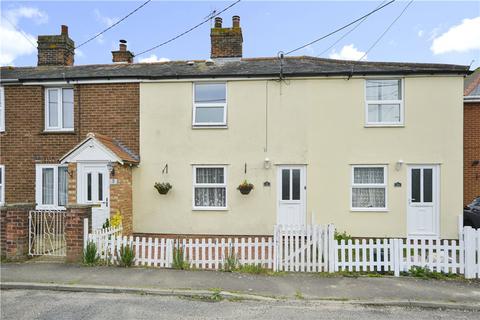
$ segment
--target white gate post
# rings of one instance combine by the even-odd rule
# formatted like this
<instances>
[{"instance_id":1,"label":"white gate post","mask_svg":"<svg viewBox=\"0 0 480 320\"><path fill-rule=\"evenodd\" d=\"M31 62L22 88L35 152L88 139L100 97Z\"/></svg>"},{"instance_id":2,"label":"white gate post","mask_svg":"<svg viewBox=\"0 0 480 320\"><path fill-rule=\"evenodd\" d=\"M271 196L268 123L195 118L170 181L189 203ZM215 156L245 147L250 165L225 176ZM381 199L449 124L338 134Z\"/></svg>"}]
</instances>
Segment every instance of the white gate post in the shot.
<instances>
[{"instance_id":1,"label":"white gate post","mask_svg":"<svg viewBox=\"0 0 480 320\"><path fill-rule=\"evenodd\" d=\"M336 242L335 244L336 240L334 238L335 228L333 224L328 225L326 241L328 242L328 272L332 274L335 270L335 265L337 262L335 258Z\"/></svg>"},{"instance_id":2,"label":"white gate post","mask_svg":"<svg viewBox=\"0 0 480 320\"><path fill-rule=\"evenodd\" d=\"M463 232L463 227L464 229L463 222L463 214L462 214L458 216L458 238L460 242L462 240Z\"/></svg>"},{"instance_id":3,"label":"white gate post","mask_svg":"<svg viewBox=\"0 0 480 320\"><path fill-rule=\"evenodd\" d=\"M475 240L475 231L469 225L463 229L464 243L464 251L465 249L464 258L464 264L465 270L464 274L466 279L475 278L475 261L476 255Z\"/></svg>"},{"instance_id":4,"label":"white gate post","mask_svg":"<svg viewBox=\"0 0 480 320\"><path fill-rule=\"evenodd\" d=\"M404 250L400 250L400 239L393 239L393 258L394 276L398 277L399 275L400 277L400 269L402 258L402 251Z\"/></svg>"},{"instance_id":5,"label":"white gate post","mask_svg":"<svg viewBox=\"0 0 480 320\"><path fill-rule=\"evenodd\" d=\"M86 249L88 241L88 230L89 222L88 218L86 218L84 219L83 234L84 250Z\"/></svg>"},{"instance_id":6,"label":"white gate post","mask_svg":"<svg viewBox=\"0 0 480 320\"><path fill-rule=\"evenodd\" d=\"M278 252L279 248L278 241L278 234L277 225L274 225L274 236L273 243L274 241L273 256L273 270L275 273L278 269Z\"/></svg>"}]
</instances>

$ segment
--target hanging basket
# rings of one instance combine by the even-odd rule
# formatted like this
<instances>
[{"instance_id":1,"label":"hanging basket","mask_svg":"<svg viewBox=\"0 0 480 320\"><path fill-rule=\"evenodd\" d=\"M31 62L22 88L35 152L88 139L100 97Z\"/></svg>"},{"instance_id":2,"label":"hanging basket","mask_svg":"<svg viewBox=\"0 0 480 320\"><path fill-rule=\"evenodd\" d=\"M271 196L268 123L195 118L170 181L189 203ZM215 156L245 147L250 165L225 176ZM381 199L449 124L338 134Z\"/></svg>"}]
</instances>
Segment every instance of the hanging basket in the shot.
<instances>
[{"instance_id":1,"label":"hanging basket","mask_svg":"<svg viewBox=\"0 0 480 320\"><path fill-rule=\"evenodd\" d=\"M167 182L168 183L160 183L156 182L154 186L160 194L164 195L168 193L168 192L172 187L172 185L171 184Z\"/></svg>"},{"instance_id":2,"label":"hanging basket","mask_svg":"<svg viewBox=\"0 0 480 320\"><path fill-rule=\"evenodd\" d=\"M250 183L249 184L246 180L241 184L239 185L237 189L239 190L241 194L246 195L250 193L253 188L254 190L254 185Z\"/></svg>"}]
</instances>

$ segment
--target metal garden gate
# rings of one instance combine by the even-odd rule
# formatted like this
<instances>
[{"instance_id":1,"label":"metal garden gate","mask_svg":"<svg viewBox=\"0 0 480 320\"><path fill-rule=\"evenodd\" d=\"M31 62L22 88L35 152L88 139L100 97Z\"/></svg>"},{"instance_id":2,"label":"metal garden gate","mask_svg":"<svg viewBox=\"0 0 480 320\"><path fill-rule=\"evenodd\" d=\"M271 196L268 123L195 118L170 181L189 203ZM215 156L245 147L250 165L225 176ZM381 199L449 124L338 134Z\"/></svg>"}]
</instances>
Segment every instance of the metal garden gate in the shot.
<instances>
[{"instance_id":1,"label":"metal garden gate","mask_svg":"<svg viewBox=\"0 0 480 320\"><path fill-rule=\"evenodd\" d=\"M33 210L29 212L29 255L35 256L39 255L62 256L66 256L65 225L65 221L66 211L52 210Z\"/></svg>"}]
</instances>

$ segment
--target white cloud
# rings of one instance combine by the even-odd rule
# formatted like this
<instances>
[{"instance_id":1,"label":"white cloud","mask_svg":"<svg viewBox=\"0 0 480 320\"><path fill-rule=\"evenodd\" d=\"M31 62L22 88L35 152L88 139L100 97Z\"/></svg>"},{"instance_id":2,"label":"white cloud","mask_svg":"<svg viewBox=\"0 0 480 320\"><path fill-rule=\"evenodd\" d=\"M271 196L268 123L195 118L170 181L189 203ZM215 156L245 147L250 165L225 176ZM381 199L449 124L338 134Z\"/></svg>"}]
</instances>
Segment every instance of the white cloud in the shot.
<instances>
[{"instance_id":1,"label":"white cloud","mask_svg":"<svg viewBox=\"0 0 480 320\"><path fill-rule=\"evenodd\" d=\"M417 34L419 38L420 37L423 37L424 33L424 30L418 30Z\"/></svg>"},{"instance_id":2,"label":"white cloud","mask_svg":"<svg viewBox=\"0 0 480 320\"><path fill-rule=\"evenodd\" d=\"M446 32L437 37L435 34L430 50L435 54L442 54L452 52L466 52L471 50L480 49L480 16L472 19L465 19L459 24L452 27Z\"/></svg>"},{"instance_id":3,"label":"white cloud","mask_svg":"<svg viewBox=\"0 0 480 320\"><path fill-rule=\"evenodd\" d=\"M154 54L153 54L146 58L144 58L139 60L139 62L144 63L162 62L168 62L171 60L163 57L159 58Z\"/></svg>"},{"instance_id":4,"label":"white cloud","mask_svg":"<svg viewBox=\"0 0 480 320\"><path fill-rule=\"evenodd\" d=\"M357 60L361 58L366 53L364 52L359 50L352 44L348 45L345 45L338 53L334 50L333 49L332 53L328 56L333 59L348 60ZM363 60L367 60L367 56L366 55L363 59Z\"/></svg>"},{"instance_id":5,"label":"white cloud","mask_svg":"<svg viewBox=\"0 0 480 320\"><path fill-rule=\"evenodd\" d=\"M46 13L34 7L22 7L24 6L4 11L0 20L0 65L12 65L17 57L24 55L28 55L36 53L36 37L23 31L18 24L21 19L28 19L38 24L46 23L48 21L48 17Z\"/></svg>"},{"instance_id":6,"label":"white cloud","mask_svg":"<svg viewBox=\"0 0 480 320\"><path fill-rule=\"evenodd\" d=\"M102 15L100 11L98 9L94 9L94 14L97 20L106 26L109 27L118 21L120 19L117 17L110 17Z\"/></svg>"}]
</instances>

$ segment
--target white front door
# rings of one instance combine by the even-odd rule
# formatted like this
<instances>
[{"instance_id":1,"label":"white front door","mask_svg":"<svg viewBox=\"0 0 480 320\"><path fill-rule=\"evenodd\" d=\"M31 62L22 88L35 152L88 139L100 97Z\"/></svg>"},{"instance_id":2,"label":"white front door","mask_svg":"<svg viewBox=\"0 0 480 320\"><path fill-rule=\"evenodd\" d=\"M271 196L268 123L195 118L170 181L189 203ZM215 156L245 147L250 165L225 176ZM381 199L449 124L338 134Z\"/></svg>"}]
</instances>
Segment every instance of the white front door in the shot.
<instances>
[{"instance_id":1,"label":"white front door","mask_svg":"<svg viewBox=\"0 0 480 320\"><path fill-rule=\"evenodd\" d=\"M300 225L306 225L306 166L279 166L278 169L277 183L278 187L277 196L278 201L277 214L277 224Z\"/></svg>"},{"instance_id":2,"label":"white front door","mask_svg":"<svg viewBox=\"0 0 480 320\"><path fill-rule=\"evenodd\" d=\"M100 228L110 216L109 196L109 172L106 164L94 164L78 163L78 171L77 178L78 176L77 195L79 203L97 205L92 208L92 228L95 229Z\"/></svg>"},{"instance_id":3,"label":"white front door","mask_svg":"<svg viewBox=\"0 0 480 320\"><path fill-rule=\"evenodd\" d=\"M439 183L438 166L432 165L413 165L408 167L408 215L407 219L409 236L439 236L439 195L438 197Z\"/></svg>"}]
</instances>

